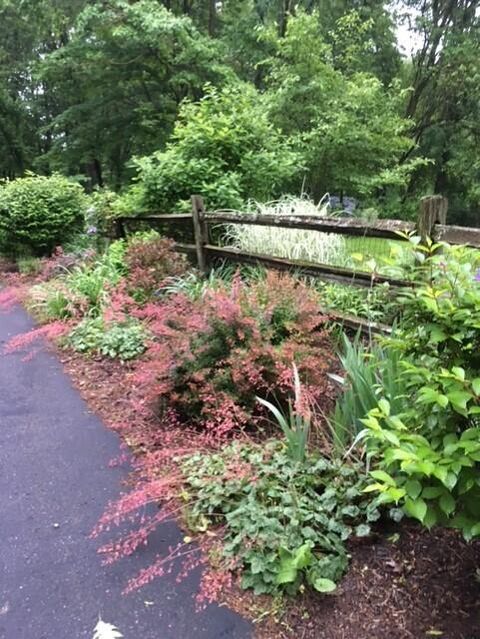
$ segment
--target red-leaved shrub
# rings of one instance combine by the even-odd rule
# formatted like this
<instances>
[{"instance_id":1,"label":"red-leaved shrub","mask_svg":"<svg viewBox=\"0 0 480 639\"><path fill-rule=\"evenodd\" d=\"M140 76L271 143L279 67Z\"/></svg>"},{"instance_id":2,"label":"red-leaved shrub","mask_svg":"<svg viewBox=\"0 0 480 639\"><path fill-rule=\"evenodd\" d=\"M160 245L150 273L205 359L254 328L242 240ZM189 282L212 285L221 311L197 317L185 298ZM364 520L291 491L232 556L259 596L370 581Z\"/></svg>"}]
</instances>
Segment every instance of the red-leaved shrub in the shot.
<instances>
[{"instance_id":1,"label":"red-leaved shrub","mask_svg":"<svg viewBox=\"0 0 480 639\"><path fill-rule=\"evenodd\" d=\"M297 365L306 396L314 403L324 406L329 403L332 392L326 373L333 363L332 348L325 327L326 318L320 311L314 294L308 287L289 276L271 272L263 281L246 284L237 276L231 285L208 291L200 300L193 301L182 295L176 295L158 304L148 304L136 314L148 322L149 331L154 335L154 342L149 349L147 358L138 368L136 379L143 396L160 413L173 409L179 421L207 429L214 438L265 422L265 415L255 396L266 398L284 407L293 396L292 379L292 361Z\"/></svg>"},{"instance_id":2,"label":"red-leaved shrub","mask_svg":"<svg viewBox=\"0 0 480 639\"><path fill-rule=\"evenodd\" d=\"M175 242L168 238L154 237L150 239L139 238L134 239L129 243L125 255L125 260L128 270L128 278L129 289L135 292L140 301L147 299L157 290L158 290L167 278L184 274L188 268L188 263L185 257L174 250Z\"/></svg>"}]
</instances>

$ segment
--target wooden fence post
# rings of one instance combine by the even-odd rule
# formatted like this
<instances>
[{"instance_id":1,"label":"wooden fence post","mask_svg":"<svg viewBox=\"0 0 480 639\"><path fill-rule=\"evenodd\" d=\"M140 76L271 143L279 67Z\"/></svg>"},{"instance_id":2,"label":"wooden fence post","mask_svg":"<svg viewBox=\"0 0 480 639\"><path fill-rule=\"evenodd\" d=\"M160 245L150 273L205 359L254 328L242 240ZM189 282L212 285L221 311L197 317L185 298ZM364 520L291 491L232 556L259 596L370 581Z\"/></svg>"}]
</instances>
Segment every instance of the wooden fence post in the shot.
<instances>
[{"instance_id":1,"label":"wooden fence post","mask_svg":"<svg viewBox=\"0 0 480 639\"><path fill-rule=\"evenodd\" d=\"M433 239L436 223L445 225L446 221L448 206L448 198L439 195L421 197L417 226L417 230L422 239L423 244L428 236Z\"/></svg>"},{"instance_id":2,"label":"wooden fence post","mask_svg":"<svg viewBox=\"0 0 480 639\"><path fill-rule=\"evenodd\" d=\"M205 214L203 198L198 195L191 195L192 209L192 213L195 241L198 267L204 275L208 275L208 261L205 246L208 242L208 228L205 219Z\"/></svg>"},{"instance_id":3,"label":"wooden fence post","mask_svg":"<svg viewBox=\"0 0 480 639\"><path fill-rule=\"evenodd\" d=\"M124 239L126 236L126 232L124 223L122 219L118 218L113 220L113 231L114 239Z\"/></svg>"}]
</instances>

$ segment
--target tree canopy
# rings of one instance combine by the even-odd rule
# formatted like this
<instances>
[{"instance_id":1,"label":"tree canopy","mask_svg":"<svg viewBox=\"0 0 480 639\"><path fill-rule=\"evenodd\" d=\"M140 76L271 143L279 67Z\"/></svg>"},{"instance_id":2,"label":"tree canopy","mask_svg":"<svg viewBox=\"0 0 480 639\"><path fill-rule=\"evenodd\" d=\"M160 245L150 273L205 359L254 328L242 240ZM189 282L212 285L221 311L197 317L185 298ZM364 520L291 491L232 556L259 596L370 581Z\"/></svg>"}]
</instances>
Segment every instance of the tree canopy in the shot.
<instances>
[{"instance_id":1,"label":"tree canopy","mask_svg":"<svg viewBox=\"0 0 480 639\"><path fill-rule=\"evenodd\" d=\"M354 196L383 215L406 216L419 196L435 191L448 196L456 219L476 224L480 202L480 155L478 119L480 81L479 36L479 0L406 0L391 3L380 0L155 0L0 0L0 177L12 179L31 171L47 175L57 171L80 180L89 189L106 186L116 190L144 188L141 205L152 208L181 206L190 191L201 189L214 206L240 206L247 198L265 198L305 189L318 199L326 192ZM396 41L396 25L408 21L418 46L411 58L403 55Z\"/></svg>"}]
</instances>

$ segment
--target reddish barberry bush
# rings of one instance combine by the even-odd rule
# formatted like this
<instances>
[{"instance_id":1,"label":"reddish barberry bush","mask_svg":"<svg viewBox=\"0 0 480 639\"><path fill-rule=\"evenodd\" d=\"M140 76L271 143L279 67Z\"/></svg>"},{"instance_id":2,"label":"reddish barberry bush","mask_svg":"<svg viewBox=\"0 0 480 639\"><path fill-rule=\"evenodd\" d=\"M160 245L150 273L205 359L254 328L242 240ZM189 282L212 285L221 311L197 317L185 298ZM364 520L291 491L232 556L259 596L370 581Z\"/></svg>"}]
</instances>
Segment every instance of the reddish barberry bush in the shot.
<instances>
[{"instance_id":1,"label":"reddish barberry bush","mask_svg":"<svg viewBox=\"0 0 480 639\"><path fill-rule=\"evenodd\" d=\"M128 279L129 290L134 291L134 297L140 301L144 301L153 295L169 277L182 275L188 270L188 263L185 257L174 250L174 241L168 238L154 237L147 239L141 238L133 239L129 244L125 256L125 261L129 272Z\"/></svg>"},{"instance_id":2,"label":"reddish barberry bush","mask_svg":"<svg viewBox=\"0 0 480 639\"><path fill-rule=\"evenodd\" d=\"M245 285L237 275L231 287L224 286L207 292L201 300L192 300L182 295L176 295L160 304L148 304L137 314L148 322L150 332L156 337L147 358L138 369L137 381L146 399L160 412L173 409L179 421L208 430L214 438L265 423L265 412L256 400L256 396L266 398L283 407L293 398L292 375L292 362L296 363L308 401L326 408L332 399L332 390L326 374L333 364L333 350L325 327L326 317L320 312L317 300L311 289L288 275L269 273L265 280Z\"/></svg>"}]
</instances>

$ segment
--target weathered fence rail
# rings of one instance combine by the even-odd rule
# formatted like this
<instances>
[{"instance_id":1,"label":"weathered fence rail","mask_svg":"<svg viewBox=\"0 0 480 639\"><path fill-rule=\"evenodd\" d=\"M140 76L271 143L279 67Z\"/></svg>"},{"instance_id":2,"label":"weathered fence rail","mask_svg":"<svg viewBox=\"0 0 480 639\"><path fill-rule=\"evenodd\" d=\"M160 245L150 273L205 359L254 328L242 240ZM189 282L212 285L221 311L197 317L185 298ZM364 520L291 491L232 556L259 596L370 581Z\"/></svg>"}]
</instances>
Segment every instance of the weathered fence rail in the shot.
<instances>
[{"instance_id":1,"label":"weathered fence rail","mask_svg":"<svg viewBox=\"0 0 480 639\"><path fill-rule=\"evenodd\" d=\"M201 197L194 195L192 199L192 213L153 214L123 217L117 220L117 234L124 237L129 229L140 222L146 223L150 226L174 225L192 230L195 244L177 243L177 249L182 252L195 255L198 266L202 272L207 273L213 260L219 259L245 264L261 264L267 267L284 271L293 271L328 281L362 287L385 283L395 288L412 286L412 282L333 265L307 262L242 251L232 247L211 244L210 227L218 225L241 224L315 231L354 237L376 238L405 241L411 233L416 232L423 238L430 237L453 244L462 244L480 249L480 229L446 225L448 200L438 195L421 198L417 223L397 220L380 220L372 222L356 218L345 218L284 215L280 216L222 211L206 212ZM385 333L388 327L373 324L352 316L341 315L328 311L330 315L340 318L348 326Z\"/></svg>"}]
</instances>

